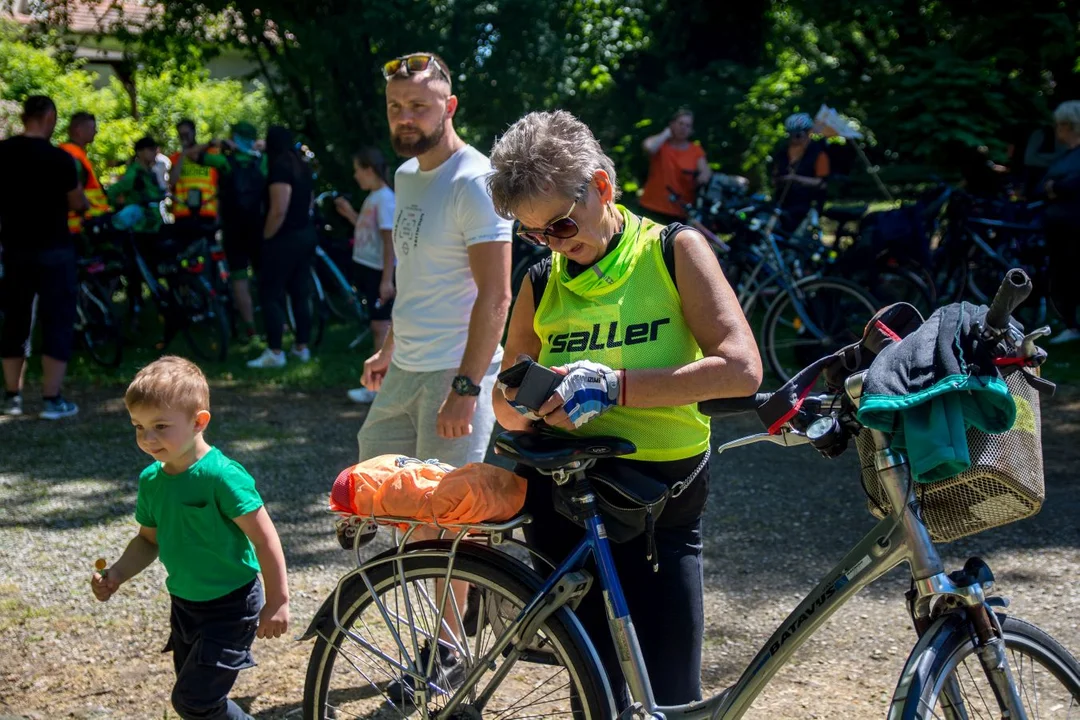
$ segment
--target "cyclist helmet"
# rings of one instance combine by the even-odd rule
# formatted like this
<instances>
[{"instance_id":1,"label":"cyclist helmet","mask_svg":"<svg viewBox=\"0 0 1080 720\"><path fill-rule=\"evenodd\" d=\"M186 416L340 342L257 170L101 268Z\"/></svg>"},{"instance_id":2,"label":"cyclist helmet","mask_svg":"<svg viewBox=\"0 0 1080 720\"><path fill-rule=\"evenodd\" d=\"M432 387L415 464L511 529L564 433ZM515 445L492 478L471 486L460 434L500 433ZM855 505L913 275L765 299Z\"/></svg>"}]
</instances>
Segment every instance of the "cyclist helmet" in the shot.
<instances>
[{"instance_id":1,"label":"cyclist helmet","mask_svg":"<svg viewBox=\"0 0 1080 720\"><path fill-rule=\"evenodd\" d=\"M813 121L809 114L805 113L798 113L788 116L784 122L785 131L789 133L802 132L808 132L813 126Z\"/></svg>"}]
</instances>

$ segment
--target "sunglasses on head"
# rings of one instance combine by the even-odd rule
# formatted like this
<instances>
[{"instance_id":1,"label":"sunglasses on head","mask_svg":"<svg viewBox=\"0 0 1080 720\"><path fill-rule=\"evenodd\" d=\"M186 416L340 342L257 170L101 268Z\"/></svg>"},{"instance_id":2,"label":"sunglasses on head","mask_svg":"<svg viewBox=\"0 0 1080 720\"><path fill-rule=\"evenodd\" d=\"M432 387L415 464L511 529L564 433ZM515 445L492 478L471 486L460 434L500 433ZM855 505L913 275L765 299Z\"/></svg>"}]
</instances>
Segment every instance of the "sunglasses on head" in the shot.
<instances>
[{"instance_id":1,"label":"sunglasses on head","mask_svg":"<svg viewBox=\"0 0 1080 720\"><path fill-rule=\"evenodd\" d=\"M549 237L561 240L567 240L576 236L579 232L579 225L570 217L576 206L577 202L581 201L588 187L588 182L582 188L565 214L554 220L544 229L538 229L518 228L517 236L530 245L546 247L550 245Z\"/></svg>"},{"instance_id":2,"label":"sunglasses on head","mask_svg":"<svg viewBox=\"0 0 1080 720\"><path fill-rule=\"evenodd\" d=\"M382 69L384 77L388 81L405 67L405 74L413 74L422 73L432 68L436 70L449 82L451 77L432 54L414 54L396 58L385 63Z\"/></svg>"}]
</instances>

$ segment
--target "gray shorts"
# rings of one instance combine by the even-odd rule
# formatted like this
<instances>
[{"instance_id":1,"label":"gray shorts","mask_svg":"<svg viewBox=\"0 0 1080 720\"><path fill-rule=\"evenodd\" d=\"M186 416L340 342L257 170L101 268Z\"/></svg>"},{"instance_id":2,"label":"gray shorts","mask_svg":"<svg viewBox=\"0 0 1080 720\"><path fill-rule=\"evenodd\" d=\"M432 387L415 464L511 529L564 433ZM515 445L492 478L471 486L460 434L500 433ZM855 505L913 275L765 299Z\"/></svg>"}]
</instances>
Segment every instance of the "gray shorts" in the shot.
<instances>
[{"instance_id":1,"label":"gray shorts","mask_svg":"<svg viewBox=\"0 0 1080 720\"><path fill-rule=\"evenodd\" d=\"M435 459L455 467L484 460L495 423L492 401L492 393L500 363L492 363L480 384L481 390L472 422L473 432L465 437L453 439L440 438L436 430L437 413L450 391L452 380L458 369L428 372L412 372L401 369L392 364L358 434L359 460L363 461L384 454L399 454L424 460Z\"/></svg>"}]
</instances>

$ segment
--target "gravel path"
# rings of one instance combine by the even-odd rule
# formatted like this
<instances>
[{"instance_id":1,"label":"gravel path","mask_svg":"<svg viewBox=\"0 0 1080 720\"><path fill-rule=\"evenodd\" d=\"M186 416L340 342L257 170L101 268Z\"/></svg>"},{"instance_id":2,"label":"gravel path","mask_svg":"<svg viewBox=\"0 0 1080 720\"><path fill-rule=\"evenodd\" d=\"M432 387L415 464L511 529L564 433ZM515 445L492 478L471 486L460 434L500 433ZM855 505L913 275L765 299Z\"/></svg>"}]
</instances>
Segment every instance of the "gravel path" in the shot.
<instances>
[{"instance_id":1,"label":"gravel path","mask_svg":"<svg viewBox=\"0 0 1080 720\"><path fill-rule=\"evenodd\" d=\"M0 718L175 718L167 699L172 681L171 656L160 653L167 636L167 602L161 566L157 563L105 605L94 602L86 582L95 557L115 559L134 531L133 515L137 474L147 460L137 449L118 392L89 389L74 393L83 411L74 421L52 424L32 419L0 419ZM806 448L789 450L761 446L735 451L714 462L706 541L707 633L703 672L706 688L716 691L732 683L768 635L806 593L873 524L858 483L854 450L830 464ZM297 635L349 564L334 540L324 501L333 477L355 457L355 434L364 412L335 393L240 393L220 386L215 389L211 441L247 467L256 478L286 547L293 598L293 624ZM985 557L997 573L999 590L1013 599L1012 611L1044 628L1075 652L1080 651L1080 602L1076 593L1080 544L1080 480L1073 469L1080 458L1080 393L1063 391L1044 410L1048 497L1042 513L1034 519L942 547L949 565L956 568L972 553ZM901 599L908 580L898 570L861 593L801 649L753 706L749 718L881 718L914 637ZM256 642L257 668L242 673L233 695L256 716L267 718L298 717L309 644L281 640ZM752 419L740 418L715 428L718 441L760 430Z\"/></svg>"}]
</instances>

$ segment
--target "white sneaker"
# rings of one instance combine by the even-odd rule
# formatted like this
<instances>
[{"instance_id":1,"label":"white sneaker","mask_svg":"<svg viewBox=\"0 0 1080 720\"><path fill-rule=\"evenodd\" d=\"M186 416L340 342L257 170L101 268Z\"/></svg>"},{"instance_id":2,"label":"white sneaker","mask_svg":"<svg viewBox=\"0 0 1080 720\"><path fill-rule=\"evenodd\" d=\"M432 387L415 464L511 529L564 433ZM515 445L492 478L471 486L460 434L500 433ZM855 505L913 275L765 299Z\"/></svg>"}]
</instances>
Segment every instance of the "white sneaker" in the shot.
<instances>
[{"instance_id":1,"label":"white sneaker","mask_svg":"<svg viewBox=\"0 0 1080 720\"><path fill-rule=\"evenodd\" d=\"M298 350L294 348L290 350L290 355L295 358L301 363L308 363L311 359L311 353L310 348L305 348L302 350Z\"/></svg>"},{"instance_id":2,"label":"white sneaker","mask_svg":"<svg viewBox=\"0 0 1080 720\"><path fill-rule=\"evenodd\" d=\"M377 393L374 391L362 387L360 388L350 389L347 393L349 399L355 403L362 404L370 404L374 402Z\"/></svg>"},{"instance_id":3,"label":"white sneaker","mask_svg":"<svg viewBox=\"0 0 1080 720\"><path fill-rule=\"evenodd\" d=\"M1073 328L1069 328L1052 337L1047 344L1056 345L1080 340L1080 330Z\"/></svg>"},{"instance_id":4,"label":"white sneaker","mask_svg":"<svg viewBox=\"0 0 1080 720\"><path fill-rule=\"evenodd\" d=\"M284 352L274 353L271 349L266 349L259 357L246 363L249 368L281 368L286 366L286 356Z\"/></svg>"}]
</instances>

